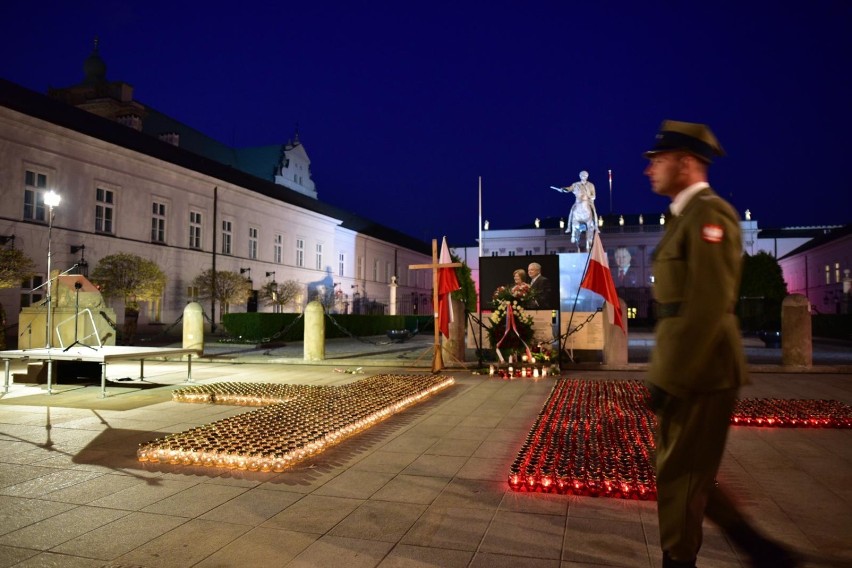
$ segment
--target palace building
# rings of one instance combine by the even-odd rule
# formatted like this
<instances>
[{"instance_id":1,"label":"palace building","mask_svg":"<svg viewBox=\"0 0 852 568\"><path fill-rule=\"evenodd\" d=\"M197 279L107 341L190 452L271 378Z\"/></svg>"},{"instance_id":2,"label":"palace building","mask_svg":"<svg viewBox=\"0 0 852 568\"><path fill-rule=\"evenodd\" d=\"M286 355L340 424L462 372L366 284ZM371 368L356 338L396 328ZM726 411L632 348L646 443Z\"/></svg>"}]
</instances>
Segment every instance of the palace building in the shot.
<instances>
[{"instance_id":1,"label":"palace building","mask_svg":"<svg viewBox=\"0 0 852 568\"><path fill-rule=\"evenodd\" d=\"M407 266L431 261L431 248L424 242L319 200L311 175L310 159L298 135L285 144L244 149L232 149L134 99L132 86L122 82L110 82L96 46L84 65L84 79L80 84L40 94L0 79L0 235L4 246L15 246L35 262L37 275L19 289L0 290L0 299L7 314L7 325L15 326L19 309L44 301L48 244L52 247L52 271L86 274L103 256L129 252L154 261L168 276L163 297L141 306L140 323L171 323L179 317L187 303L198 297L191 281L206 269L237 272L252 281L253 295L247 305L229 306L229 311L272 311L257 294L266 282L295 280L304 285L305 293L292 311L305 305L312 290L334 291L334 310L353 313L368 305L373 312L386 313L391 278L397 276L399 313L431 312L431 278L427 271L409 271ZM50 237L45 194L52 189L62 197L55 209ZM120 315L124 310L120 303L113 306Z\"/></svg>"}]
</instances>

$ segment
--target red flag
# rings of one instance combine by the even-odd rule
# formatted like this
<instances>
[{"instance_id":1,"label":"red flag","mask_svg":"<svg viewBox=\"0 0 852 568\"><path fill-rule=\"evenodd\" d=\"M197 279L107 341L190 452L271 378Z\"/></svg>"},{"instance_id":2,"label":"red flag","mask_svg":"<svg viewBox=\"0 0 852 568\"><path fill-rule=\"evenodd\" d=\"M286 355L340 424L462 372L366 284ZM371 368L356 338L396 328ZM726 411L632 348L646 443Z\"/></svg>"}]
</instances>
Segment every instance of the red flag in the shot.
<instances>
[{"instance_id":1,"label":"red flag","mask_svg":"<svg viewBox=\"0 0 852 568\"><path fill-rule=\"evenodd\" d=\"M461 289L456 274L455 268L450 267L448 268L438 268L438 274L439 330L444 336L449 338L449 322L453 321L453 317L449 295L451 292ZM451 258L445 237L444 236L439 259L439 264L449 264L453 262Z\"/></svg>"},{"instance_id":2,"label":"red flag","mask_svg":"<svg viewBox=\"0 0 852 568\"><path fill-rule=\"evenodd\" d=\"M588 289L602 296L611 308L611 317L618 326L626 333L626 328L624 323L619 300L608 263L607 257L602 246L599 235L596 231L588 267L584 278L581 287Z\"/></svg>"}]
</instances>

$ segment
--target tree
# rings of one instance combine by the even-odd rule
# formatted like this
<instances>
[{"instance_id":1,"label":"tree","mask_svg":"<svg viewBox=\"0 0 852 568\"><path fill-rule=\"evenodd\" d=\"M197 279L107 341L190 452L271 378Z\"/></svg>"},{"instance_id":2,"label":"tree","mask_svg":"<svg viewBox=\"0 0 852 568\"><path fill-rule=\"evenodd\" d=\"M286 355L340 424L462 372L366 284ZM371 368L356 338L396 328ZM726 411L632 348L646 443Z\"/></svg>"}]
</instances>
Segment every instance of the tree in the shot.
<instances>
[{"instance_id":1,"label":"tree","mask_svg":"<svg viewBox=\"0 0 852 568\"><path fill-rule=\"evenodd\" d=\"M14 248L6 248L4 247L0 249L0 289L20 287L22 282L32 277L34 273L35 269L33 261L22 252ZM4 307L0 303L0 349L5 349L5 335L6 319Z\"/></svg>"},{"instance_id":2,"label":"tree","mask_svg":"<svg viewBox=\"0 0 852 568\"><path fill-rule=\"evenodd\" d=\"M774 256L762 251L752 256L745 254L743 261L743 271L740 289L740 301L739 312L742 319L744 328L752 331L768 329L780 329L781 305L787 294L787 288L781 268Z\"/></svg>"},{"instance_id":3,"label":"tree","mask_svg":"<svg viewBox=\"0 0 852 568\"><path fill-rule=\"evenodd\" d=\"M13 288L20 287L22 282L32 277L35 271L35 267L33 261L18 249L4 247L0 249L0 289Z\"/></svg>"},{"instance_id":4,"label":"tree","mask_svg":"<svg viewBox=\"0 0 852 568\"><path fill-rule=\"evenodd\" d=\"M192 286L197 288L201 299L212 299L219 302L223 313L228 313L229 305L245 303L252 294L251 282L235 272L227 271L215 271L215 290L213 284L213 278L214 274L212 269L207 269L193 279Z\"/></svg>"},{"instance_id":5,"label":"tree","mask_svg":"<svg viewBox=\"0 0 852 568\"><path fill-rule=\"evenodd\" d=\"M98 263L90 276L90 280L99 287L102 295L107 298L122 298L126 303L136 301L152 301L162 297L167 277L155 262L136 255L127 253L120 253L103 257Z\"/></svg>"},{"instance_id":6,"label":"tree","mask_svg":"<svg viewBox=\"0 0 852 568\"><path fill-rule=\"evenodd\" d=\"M461 288L451 294L452 298L462 301L465 306L466 312L474 312L476 309L476 287L473 281L470 267L465 263L455 254L451 254L451 258L452 262L463 262L462 266L455 269L458 280Z\"/></svg>"},{"instance_id":7,"label":"tree","mask_svg":"<svg viewBox=\"0 0 852 568\"><path fill-rule=\"evenodd\" d=\"M277 306L279 309L296 300L301 294L303 290L302 284L295 280L287 280L281 283L270 282L263 286L261 290L261 297L267 305Z\"/></svg>"}]
</instances>

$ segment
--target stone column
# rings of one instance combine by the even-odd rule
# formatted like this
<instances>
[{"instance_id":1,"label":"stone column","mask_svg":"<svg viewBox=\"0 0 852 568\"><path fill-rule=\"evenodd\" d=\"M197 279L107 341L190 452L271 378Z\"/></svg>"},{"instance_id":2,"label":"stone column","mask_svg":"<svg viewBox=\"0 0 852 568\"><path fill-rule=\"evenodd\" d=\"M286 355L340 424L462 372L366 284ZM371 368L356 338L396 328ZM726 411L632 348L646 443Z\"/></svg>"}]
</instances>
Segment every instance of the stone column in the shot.
<instances>
[{"instance_id":1,"label":"stone column","mask_svg":"<svg viewBox=\"0 0 852 568\"><path fill-rule=\"evenodd\" d=\"M608 303L605 303L604 316L604 336L603 363L606 365L626 365L628 362L628 335L617 325L609 323L609 319L612 308ZM624 299L619 298L620 306L625 327L628 325L627 312L627 306Z\"/></svg>"},{"instance_id":2,"label":"stone column","mask_svg":"<svg viewBox=\"0 0 852 568\"><path fill-rule=\"evenodd\" d=\"M203 352L204 346L204 323L202 306L196 302L191 302L184 308L183 315L183 336L182 347L185 349L196 349L200 352Z\"/></svg>"},{"instance_id":3,"label":"stone column","mask_svg":"<svg viewBox=\"0 0 852 568\"><path fill-rule=\"evenodd\" d=\"M807 297L801 294L790 294L783 300L781 317L782 321L781 337L782 345L782 364L786 366L796 366L811 367L813 362L812 326L809 301Z\"/></svg>"},{"instance_id":4,"label":"stone column","mask_svg":"<svg viewBox=\"0 0 852 568\"><path fill-rule=\"evenodd\" d=\"M324 310L320 301L312 301L306 306L304 316L304 360L309 361L320 361L325 359L325 336L324 331L325 327Z\"/></svg>"}]
</instances>

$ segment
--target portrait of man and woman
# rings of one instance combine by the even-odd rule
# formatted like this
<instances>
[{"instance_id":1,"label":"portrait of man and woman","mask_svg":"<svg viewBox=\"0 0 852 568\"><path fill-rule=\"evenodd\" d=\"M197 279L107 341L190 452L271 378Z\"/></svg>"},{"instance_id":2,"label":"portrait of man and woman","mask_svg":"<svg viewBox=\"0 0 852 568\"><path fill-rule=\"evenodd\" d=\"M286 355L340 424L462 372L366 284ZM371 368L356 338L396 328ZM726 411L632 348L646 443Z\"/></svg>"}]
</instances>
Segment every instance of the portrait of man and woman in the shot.
<instances>
[{"instance_id":1,"label":"portrait of man and woman","mask_svg":"<svg viewBox=\"0 0 852 568\"><path fill-rule=\"evenodd\" d=\"M539 256L521 257L482 257L481 262L480 284L482 290L496 290L501 287L511 292L513 296L522 301L524 308L534 310L558 308L559 263L556 255ZM507 282L509 273L512 281Z\"/></svg>"}]
</instances>

